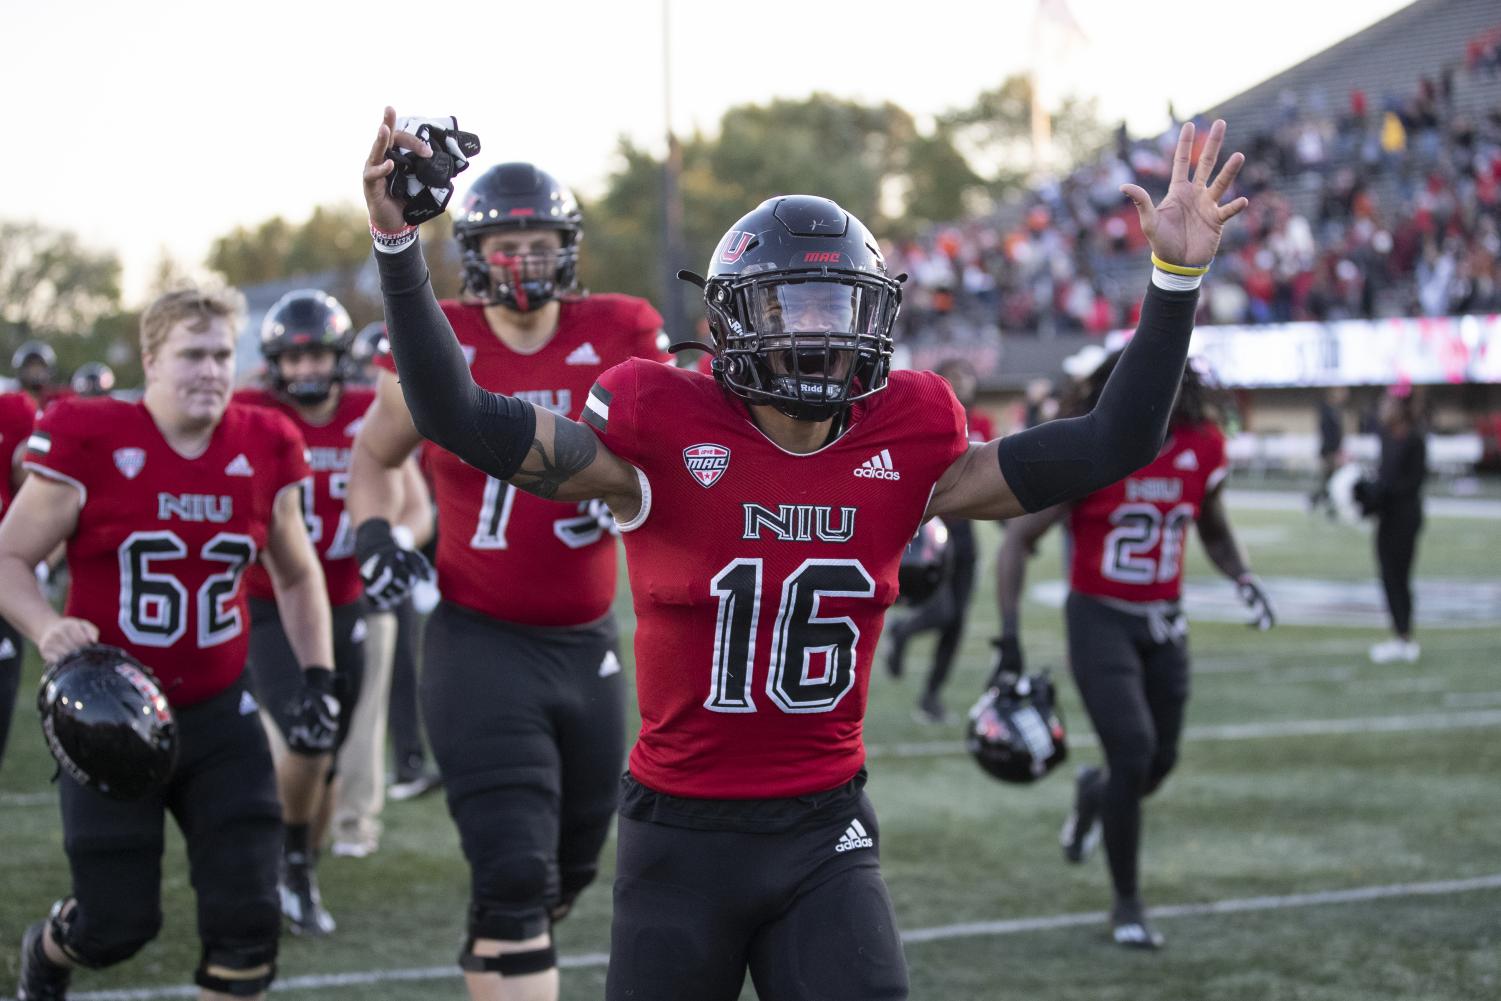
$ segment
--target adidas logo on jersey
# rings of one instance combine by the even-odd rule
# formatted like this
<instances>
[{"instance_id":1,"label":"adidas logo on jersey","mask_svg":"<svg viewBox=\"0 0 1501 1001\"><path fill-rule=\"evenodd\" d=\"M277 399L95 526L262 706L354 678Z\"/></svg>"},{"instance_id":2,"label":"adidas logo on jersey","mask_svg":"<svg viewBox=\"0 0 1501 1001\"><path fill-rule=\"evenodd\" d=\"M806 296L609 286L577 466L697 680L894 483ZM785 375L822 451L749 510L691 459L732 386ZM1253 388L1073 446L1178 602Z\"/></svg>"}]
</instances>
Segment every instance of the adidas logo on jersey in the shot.
<instances>
[{"instance_id":1,"label":"adidas logo on jersey","mask_svg":"<svg viewBox=\"0 0 1501 1001\"><path fill-rule=\"evenodd\" d=\"M855 819L847 827L836 846L834 851L841 853L856 850L874 848L874 842L859 820Z\"/></svg>"},{"instance_id":2,"label":"adidas logo on jersey","mask_svg":"<svg viewBox=\"0 0 1501 1001\"><path fill-rule=\"evenodd\" d=\"M255 472L244 454L240 453L224 468L225 475L243 477L253 477Z\"/></svg>"},{"instance_id":3,"label":"adidas logo on jersey","mask_svg":"<svg viewBox=\"0 0 1501 1001\"><path fill-rule=\"evenodd\" d=\"M1191 450L1186 450L1178 455L1174 460L1173 465L1175 469L1187 471L1195 471L1199 469L1199 463L1195 452Z\"/></svg>"},{"instance_id":4,"label":"adidas logo on jersey","mask_svg":"<svg viewBox=\"0 0 1501 1001\"><path fill-rule=\"evenodd\" d=\"M600 357L590 342L586 341L568 354L565 359L565 365L598 365L601 361Z\"/></svg>"},{"instance_id":5,"label":"adidas logo on jersey","mask_svg":"<svg viewBox=\"0 0 1501 1001\"><path fill-rule=\"evenodd\" d=\"M895 481L901 478L900 472L894 470L891 457L888 449L883 449L880 453L868 459L853 471L857 477L882 479Z\"/></svg>"}]
</instances>

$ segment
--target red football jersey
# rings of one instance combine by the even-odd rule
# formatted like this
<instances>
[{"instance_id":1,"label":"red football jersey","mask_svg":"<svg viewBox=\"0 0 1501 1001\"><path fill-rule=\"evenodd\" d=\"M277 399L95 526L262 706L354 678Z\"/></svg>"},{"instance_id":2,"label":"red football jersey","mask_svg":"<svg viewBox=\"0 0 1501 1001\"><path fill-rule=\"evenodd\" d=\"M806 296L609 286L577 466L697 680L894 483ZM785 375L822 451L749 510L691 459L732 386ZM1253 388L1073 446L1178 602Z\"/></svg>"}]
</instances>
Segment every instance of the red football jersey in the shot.
<instances>
[{"instance_id":1,"label":"red football jersey","mask_svg":"<svg viewBox=\"0 0 1501 1001\"><path fill-rule=\"evenodd\" d=\"M787 797L833 788L849 780L864 763L862 732L870 671L885 611L897 597L899 558L920 523L937 479L967 447L964 414L944 380L929 372L894 371L887 390L853 406L846 433L814 454L784 452L755 427L744 405L699 372L631 361L606 373L591 394L585 417L611 451L637 467L643 479L643 512L622 527L637 621L635 648L641 731L629 758L632 774L650 788L676 796L725 799Z\"/></svg>"},{"instance_id":2,"label":"red football jersey","mask_svg":"<svg viewBox=\"0 0 1501 1001\"><path fill-rule=\"evenodd\" d=\"M301 438L286 418L264 408L230 404L201 456L185 459L169 446L143 404L100 398L64 400L49 407L31 436L25 464L28 470L75 486L83 499L78 524L65 549L72 578L65 613L96 624L101 642L125 648L153 669L172 705L189 706L222 692L240 676L247 656L249 622L240 576L265 547L277 493L310 475Z\"/></svg>"},{"instance_id":3,"label":"red football jersey","mask_svg":"<svg viewBox=\"0 0 1501 1001\"><path fill-rule=\"evenodd\" d=\"M17 450L25 445L35 423L36 411L29 396L21 392L0 394L0 455L4 458L3 469L0 473L0 517L8 509L13 496L11 481L11 471Z\"/></svg>"},{"instance_id":4,"label":"red football jersey","mask_svg":"<svg viewBox=\"0 0 1501 1001\"><path fill-rule=\"evenodd\" d=\"M303 420L294 407L266 389L245 389L234 394L236 402L271 408L288 417L301 434L308 449L312 473L310 482L304 486L303 501L309 534L324 570L330 604L336 607L348 604L362 596L362 585L354 552L354 533L345 505L350 460L354 438L375 395L372 389L344 385L334 414L322 425L312 425ZM246 586L249 596L270 600L275 597L268 572L258 563L247 572Z\"/></svg>"},{"instance_id":5,"label":"red football jersey","mask_svg":"<svg viewBox=\"0 0 1501 1001\"><path fill-rule=\"evenodd\" d=\"M1161 454L1145 468L1074 503L1068 518L1072 541L1071 588L1080 593L1137 602L1175 600L1180 596L1185 542L1189 526L1197 520L1204 498L1221 483L1228 472L1224 435L1216 425L1209 423L1173 426Z\"/></svg>"},{"instance_id":6,"label":"red football jersey","mask_svg":"<svg viewBox=\"0 0 1501 1001\"><path fill-rule=\"evenodd\" d=\"M447 451L428 444L423 447L431 474L440 527L436 556L439 588L446 599L501 621L540 626L570 626L597 620L609 611L616 585L617 546L588 505L541 500L484 474ZM622 295L603 294L563 300L556 333L539 351L523 355L506 346L491 330L481 306L445 300L441 305L463 349L476 383L485 389L510 395L577 420L591 386L603 371L630 357L664 359L658 343L663 321L646 301ZM382 355L378 363L394 371L392 359Z\"/></svg>"}]
</instances>

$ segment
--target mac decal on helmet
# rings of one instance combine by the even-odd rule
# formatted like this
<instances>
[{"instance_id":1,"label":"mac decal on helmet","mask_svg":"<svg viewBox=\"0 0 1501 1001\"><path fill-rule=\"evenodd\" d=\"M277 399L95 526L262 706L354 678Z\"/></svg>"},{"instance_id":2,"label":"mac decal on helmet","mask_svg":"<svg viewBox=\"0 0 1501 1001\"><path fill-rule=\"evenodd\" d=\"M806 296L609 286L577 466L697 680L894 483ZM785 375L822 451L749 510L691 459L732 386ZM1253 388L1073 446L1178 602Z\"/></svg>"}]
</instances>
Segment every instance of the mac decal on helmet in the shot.
<instances>
[{"instance_id":1,"label":"mac decal on helmet","mask_svg":"<svg viewBox=\"0 0 1501 1001\"><path fill-rule=\"evenodd\" d=\"M794 419L820 421L842 415L851 403L881 391L887 384L892 358L892 328L901 304L901 279L888 276L885 261L873 236L859 220L829 199L802 194L770 198L738 221L718 242L705 279L686 271L678 276L703 287L714 358L712 373L727 390L753 404L771 405Z\"/></svg>"},{"instance_id":2,"label":"mac decal on helmet","mask_svg":"<svg viewBox=\"0 0 1501 1001\"><path fill-rule=\"evenodd\" d=\"M274 389L303 405L315 405L328 399L334 382L341 382L350 375L349 352L354 340L352 321L344 307L333 297L316 289L302 289L286 293L270 309L263 320L260 338L260 349L268 364L268 377ZM336 359L332 375L292 381L283 376L278 359L290 352L320 348L333 352Z\"/></svg>"},{"instance_id":3,"label":"mac decal on helmet","mask_svg":"<svg viewBox=\"0 0 1501 1001\"><path fill-rule=\"evenodd\" d=\"M461 247L465 291L488 305L501 305L519 312L530 312L576 288L578 246L582 235L582 215L572 192L549 174L526 162L499 163L482 174L468 191L454 220L454 234ZM555 230L560 234L562 246L550 260L541 260L532 255L483 254L482 239L490 233L535 230Z\"/></svg>"},{"instance_id":4,"label":"mac decal on helmet","mask_svg":"<svg viewBox=\"0 0 1501 1001\"><path fill-rule=\"evenodd\" d=\"M138 800L163 788L175 764L179 741L174 715L152 672L123 649L99 644L79 648L45 670L36 699L46 742L60 769L80 783L118 800Z\"/></svg>"}]
</instances>

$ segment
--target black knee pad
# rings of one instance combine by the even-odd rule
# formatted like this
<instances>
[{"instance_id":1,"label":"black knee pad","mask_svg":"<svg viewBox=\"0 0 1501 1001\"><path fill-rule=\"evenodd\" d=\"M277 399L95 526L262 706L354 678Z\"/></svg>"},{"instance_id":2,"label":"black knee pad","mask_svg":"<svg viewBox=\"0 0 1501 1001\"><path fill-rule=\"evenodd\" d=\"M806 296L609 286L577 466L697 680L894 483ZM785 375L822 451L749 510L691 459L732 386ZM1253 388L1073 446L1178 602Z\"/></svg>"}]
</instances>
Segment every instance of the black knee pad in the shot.
<instances>
[{"instance_id":1,"label":"black knee pad","mask_svg":"<svg viewBox=\"0 0 1501 1001\"><path fill-rule=\"evenodd\" d=\"M504 977L514 977L545 972L557 966L556 948L552 943L540 949L490 956L477 956L472 952L474 943L472 938L459 956L459 964L465 972L497 973Z\"/></svg>"},{"instance_id":2,"label":"black knee pad","mask_svg":"<svg viewBox=\"0 0 1501 1001\"><path fill-rule=\"evenodd\" d=\"M276 971L277 942L274 933L268 940L241 942L223 941L205 943L194 979L196 984L204 989L239 997L250 997L265 991L273 982Z\"/></svg>"},{"instance_id":3,"label":"black knee pad","mask_svg":"<svg viewBox=\"0 0 1501 1001\"><path fill-rule=\"evenodd\" d=\"M71 961L86 968L97 969L108 967L129 959L154 938L161 929L162 917L159 906L134 910L122 909L107 915L81 915L76 899L69 897L55 903L49 917L53 940Z\"/></svg>"},{"instance_id":4,"label":"black knee pad","mask_svg":"<svg viewBox=\"0 0 1501 1001\"><path fill-rule=\"evenodd\" d=\"M471 940L478 938L517 941L537 936L548 929L548 896L557 896L550 861L535 854L496 860L483 870L476 870L474 874L475 897L470 906L468 929Z\"/></svg>"}]
</instances>

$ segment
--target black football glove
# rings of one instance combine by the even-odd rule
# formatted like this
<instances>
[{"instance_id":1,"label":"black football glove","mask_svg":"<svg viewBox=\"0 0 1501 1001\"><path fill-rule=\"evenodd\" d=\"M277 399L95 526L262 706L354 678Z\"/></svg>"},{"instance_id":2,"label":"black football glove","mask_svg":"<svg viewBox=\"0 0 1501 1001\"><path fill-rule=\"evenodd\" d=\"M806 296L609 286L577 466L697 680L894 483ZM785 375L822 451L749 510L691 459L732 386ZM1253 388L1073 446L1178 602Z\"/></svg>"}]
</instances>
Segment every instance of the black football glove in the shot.
<instances>
[{"instance_id":1,"label":"black football glove","mask_svg":"<svg viewBox=\"0 0 1501 1001\"><path fill-rule=\"evenodd\" d=\"M1248 573L1236 580L1237 589L1242 600L1251 610L1253 614L1247 625L1262 631L1272 628L1276 621L1275 609L1269 596L1265 591L1259 579Z\"/></svg>"},{"instance_id":2,"label":"black football glove","mask_svg":"<svg viewBox=\"0 0 1501 1001\"><path fill-rule=\"evenodd\" d=\"M302 673L303 690L294 700L291 710L291 721L285 738L290 751L298 754L312 756L330 753L334 748L340 713L340 703L334 692L334 673L328 668L314 666L305 668Z\"/></svg>"},{"instance_id":3,"label":"black football glove","mask_svg":"<svg viewBox=\"0 0 1501 1001\"><path fill-rule=\"evenodd\" d=\"M432 578L432 567L421 553L401 545L394 536L390 523L384 518L372 518L360 524L356 532L355 546L357 562L367 597L376 608L383 611L395 608L406 598L417 581Z\"/></svg>"},{"instance_id":4,"label":"black football glove","mask_svg":"<svg viewBox=\"0 0 1501 1001\"><path fill-rule=\"evenodd\" d=\"M397 121L396 131L406 132L427 143L432 152L431 157L423 157L412 151L394 147L385 155L397 165L388 176L388 192L394 199L404 202L403 217L408 224L415 225L442 214L453 194L452 178L467 168L470 159L480 151L480 141L475 134L458 130L455 117L434 118L404 117Z\"/></svg>"},{"instance_id":5,"label":"black football glove","mask_svg":"<svg viewBox=\"0 0 1501 1001\"><path fill-rule=\"evenodd\" d=\"M995 651L992 671L987 686L1005 688L1024 675L1024 662L1018 636L1013 635L1005 635L991 641Z\"/></svg>"}]
</instances>

